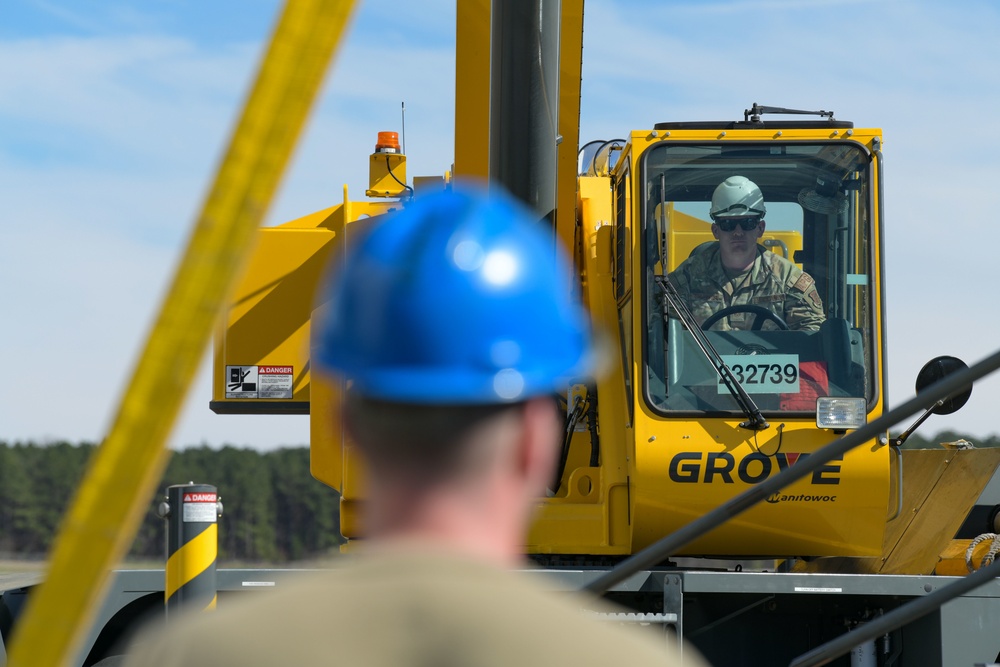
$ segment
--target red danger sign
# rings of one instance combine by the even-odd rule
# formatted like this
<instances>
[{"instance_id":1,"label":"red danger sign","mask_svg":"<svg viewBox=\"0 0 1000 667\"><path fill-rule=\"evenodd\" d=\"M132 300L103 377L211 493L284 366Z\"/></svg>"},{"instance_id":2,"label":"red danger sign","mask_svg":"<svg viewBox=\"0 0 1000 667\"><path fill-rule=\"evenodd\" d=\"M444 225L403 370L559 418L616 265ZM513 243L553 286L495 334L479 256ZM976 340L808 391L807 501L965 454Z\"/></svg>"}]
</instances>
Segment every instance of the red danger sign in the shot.
<instances>
[{"instance_id":1,"label":"red danger sign","mask_svg":"<svg viewBox=\"0 0 1000 667\"><path fill-rule=\"evenodd\" d=\"M183 497L183 503L215 503L217 500L217 493L211 492L204 492L202 493L185 493Z\"/></svg>"},{"instance_id":2,"label":"red danger sign","mask_svg":"<svg viewBox=\"0 0 1000 667\"><path fill-rule=\"evenodd\" d=\"M293 366L287 365L288 366L280 365L268 365L264 366L258 366L258 371L259 375L289 375L293 374Z\"/></svg>"}]
</instances>

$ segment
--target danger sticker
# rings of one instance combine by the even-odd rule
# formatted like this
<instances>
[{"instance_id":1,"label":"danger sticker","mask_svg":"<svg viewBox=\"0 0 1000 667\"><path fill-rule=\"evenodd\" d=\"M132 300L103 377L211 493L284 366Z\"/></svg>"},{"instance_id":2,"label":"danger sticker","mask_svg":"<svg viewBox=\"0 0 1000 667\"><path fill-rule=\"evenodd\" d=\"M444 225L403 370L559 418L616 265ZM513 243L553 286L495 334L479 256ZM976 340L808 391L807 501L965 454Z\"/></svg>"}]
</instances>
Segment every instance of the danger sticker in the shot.
<instances>
[{"instance_id":1,"label":"danger sticker","mask_svg":"<svg viewBox=\"0 0 1000 667\"><path fill-rule=\"evenodd\" d=\"M182 511L182 522L202 522L215 523L217 519L217 493L213 492L191 492L183 494Z\"/></svg>"},{"instance_id":2,"label":"danger sticker","mask_svg":"<svg viewBox=\"0 0 1000 667\"><path fill-rule=\"evenodd\" d=\"M254 366L226 366L226 399L293 399L293 365L256 365Z\"/></svg>"},{"instance_id":3,"label":"danger sticker","mask_svg":"<svg viewBox=\"0 0 1000 667\"><path fill-rule=\"evenodd\" d=\"M259 388L258 392L259 398L282 399L291 399L293 395L292 389L293 385L293 366L266 365L258 367Z\"/></svg>"}]
</instances>

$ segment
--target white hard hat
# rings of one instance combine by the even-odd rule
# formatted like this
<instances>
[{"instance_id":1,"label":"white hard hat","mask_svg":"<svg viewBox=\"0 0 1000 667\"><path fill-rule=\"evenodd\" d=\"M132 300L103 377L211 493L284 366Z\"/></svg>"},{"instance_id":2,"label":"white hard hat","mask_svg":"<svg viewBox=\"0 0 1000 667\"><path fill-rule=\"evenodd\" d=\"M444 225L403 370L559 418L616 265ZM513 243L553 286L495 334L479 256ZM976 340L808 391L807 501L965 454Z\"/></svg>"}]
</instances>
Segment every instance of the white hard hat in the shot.
<instances>
[{"instance_id":1,"label":"white hard hat","mask_svg":"<svg viewBox=\"0 0 1000 667\"><path fill-rule=\"evenodd\" d=\"M725 181L718 185L713 194L711 202L710 217L714 220L719 218L757 216L763 217L766 211L762 194L757 185L746 177L737 175L729 177Z\"/></svg>"}]
</instances>

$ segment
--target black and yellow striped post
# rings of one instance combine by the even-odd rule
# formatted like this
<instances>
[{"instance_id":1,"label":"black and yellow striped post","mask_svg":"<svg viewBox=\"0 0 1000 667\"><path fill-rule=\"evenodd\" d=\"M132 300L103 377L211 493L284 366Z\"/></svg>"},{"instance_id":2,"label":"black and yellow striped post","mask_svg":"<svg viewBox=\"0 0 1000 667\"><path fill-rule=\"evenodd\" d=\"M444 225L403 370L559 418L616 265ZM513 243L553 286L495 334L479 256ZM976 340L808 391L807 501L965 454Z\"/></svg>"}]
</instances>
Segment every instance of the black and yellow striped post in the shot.
<instances>
[{"instance_id":1,"label":"black and yellow striped post","mask_svg":"<svg viewBox=\"0 0 1000 667\"><path fill-rule=\"evenodd\" d=\"M167 552L165 598L167 616L182 610L210 610L215 608L217 595L216 584L216 560L218 545L217 519L222 513L216 486L190 483L183 485L175 485L167 488L167 505L165 516L167 520Z\"/></svg>"}]
</instances>

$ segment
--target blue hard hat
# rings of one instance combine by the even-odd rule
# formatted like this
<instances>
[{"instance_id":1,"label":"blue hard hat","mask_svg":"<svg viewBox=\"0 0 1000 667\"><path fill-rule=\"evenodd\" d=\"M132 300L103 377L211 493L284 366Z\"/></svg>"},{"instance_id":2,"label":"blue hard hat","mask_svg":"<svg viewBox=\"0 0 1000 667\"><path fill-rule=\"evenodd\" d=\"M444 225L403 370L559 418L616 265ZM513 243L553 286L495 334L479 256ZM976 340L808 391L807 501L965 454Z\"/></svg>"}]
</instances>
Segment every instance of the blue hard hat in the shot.
<instances>
[{"instance_id":1,"label":"blue hard hat","mask_svg":"<svg viewBox=\"0 0 1000 667\"><path fill-rule=\"evenodd\" d=\"M430 404L482 404L518 401L564 388L570 378L591 372L592 358L588 321L582 306L571 297L570 267L551 231L496 186L489 194L479 189L449 190L416 198L401 211L388 216L348 250L345 260L334 269L325 291L328 302L325 320L320 322L314 359L318 364L351 380L353 389L366 397L394 402Z\"/></svg>"}]
</instances>

